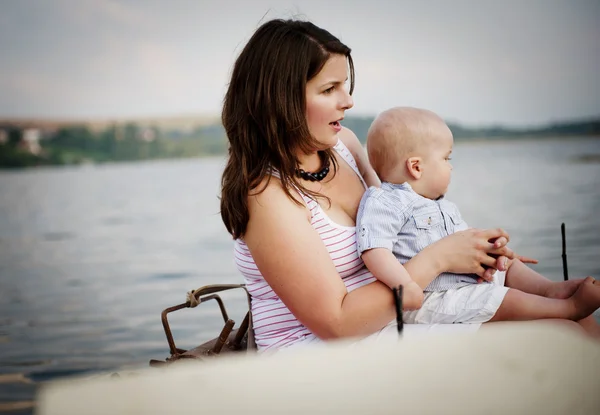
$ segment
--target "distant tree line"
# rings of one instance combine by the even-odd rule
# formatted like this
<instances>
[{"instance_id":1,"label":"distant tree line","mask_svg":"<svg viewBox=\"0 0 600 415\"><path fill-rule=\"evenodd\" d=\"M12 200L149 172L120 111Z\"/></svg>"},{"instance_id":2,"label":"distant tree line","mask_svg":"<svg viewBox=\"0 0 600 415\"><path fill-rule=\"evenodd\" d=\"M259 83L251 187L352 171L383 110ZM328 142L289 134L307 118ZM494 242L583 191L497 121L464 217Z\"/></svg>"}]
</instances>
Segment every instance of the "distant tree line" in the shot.
<instances>
[{"instance_id":1,"label":"distant tree line","mask_svg":"<svg viewBox=\"0 0 600 415\"><path fill-rule=\"evenodd\" d=\"M0 126L0 131L4 132L5 140L0 145L0 167L21 167L51 165L68 165L86 163L100 163L112 161L130 161L169 158L195 157L205 155L223 154L226 149L226 141L222 127L200 127L190 132L170 131L164 132L155 127L141 127L132 123L122 125L115 125L97 132L84 125L64 127L54 132L44 134L44 137L38 140L41 151L37 154L32 153L24 144L24 130L11 126Z\"/></svg>"},{"instance_id":2,"label":"distant tree line","mask_svg":"<svg viewBox=\"0 0 600 415\"><path fill-rule=\"evenodd\" d=\"M466 128L462 126L454 124L448 124L453 133L455 139L471 139L518 138L528 137L533 138L563 137L568 136L600 136L600 119L587 121L560 123L555 123L547 126L515 129L500 126L481 128Z\"/></svg>"},{"instance_id":3,"label":"distant tree line","mask_svg":"<svg viewBox=\"0 0 600 415\"><path fill-rule=\"evenodd\" d=\"M198 127L190 131L178 130L162 130L156 127L142 126L132 123L111 126L101 131L94 130L85 125L79 125L64 127L43 136L39 141L40 152L34 153L23 144L23 132L21 128L8 125L0 125L0 132L3 138L0 142L0 167L22 167L48 165L65 165L85 163L101 163L111 161L128 161L170 158L197 157L207 155L223 155L227 149L227 141L223 127L219 124ZM456 140L513 138L532 137L600 136L600 118L588 121L558 123L538 128L522 129L514 129L502 127L469 128L454 124L449 124ZM342 123L353 131L364 144L367 134L374 117L347 117Z\"/></svg>"},{"instance_id":4,"label":"distant tree line","mask_svg":"<svg viewBox=\"0 0 600 415\"><path fill-rule=\"evenodd\" d=\"M482 128L472 128L466 127L453 123L447 123L453 134L455 140L477 139L522 138L526 137L535 138L543 138L567 136L600 136L600 119L587 120L589 121L557 123L540 127L524 128L511 128L499 126L495 126ZM353 117L342 120L342 124L352 130L357 136L361 142L365 143L369 127L374 119L374 117L364 116L366 117Z\"/></svg>"}]
</instances>

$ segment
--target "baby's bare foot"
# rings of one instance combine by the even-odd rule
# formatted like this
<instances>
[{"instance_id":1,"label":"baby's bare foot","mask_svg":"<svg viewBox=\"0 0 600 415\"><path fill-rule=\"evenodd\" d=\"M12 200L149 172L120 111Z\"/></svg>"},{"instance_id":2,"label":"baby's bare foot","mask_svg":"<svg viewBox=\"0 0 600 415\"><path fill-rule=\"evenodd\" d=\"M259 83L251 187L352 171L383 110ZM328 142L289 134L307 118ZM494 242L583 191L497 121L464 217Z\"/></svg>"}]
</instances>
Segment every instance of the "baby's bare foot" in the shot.
<instances>
[{"instance_id":1,"label":"baby's bare foot","mask_svg":"<svg viewBox=\"0 0 600 415\"><path fill-rule=\"evenodd\" d=\"M575 292L570 298L574 306L574 311L573 320L579 320L589 316L595 311L600 308L600 281L588 276L579 286Z\"/></svg>"},{"instance_id":2,"label":"baby's bare foot","mask_svg":"<svg viewBox=\"0 0 600 415\"><path fill-rule=\"evenodd\" d=\"M561 299L566 299L572 296L576 292L578 288L585 280L585 278L579 278L570 280L558 282L553 282L549 288L546 292L544 296L548 298Z\"/></svg>"}]
</instances>

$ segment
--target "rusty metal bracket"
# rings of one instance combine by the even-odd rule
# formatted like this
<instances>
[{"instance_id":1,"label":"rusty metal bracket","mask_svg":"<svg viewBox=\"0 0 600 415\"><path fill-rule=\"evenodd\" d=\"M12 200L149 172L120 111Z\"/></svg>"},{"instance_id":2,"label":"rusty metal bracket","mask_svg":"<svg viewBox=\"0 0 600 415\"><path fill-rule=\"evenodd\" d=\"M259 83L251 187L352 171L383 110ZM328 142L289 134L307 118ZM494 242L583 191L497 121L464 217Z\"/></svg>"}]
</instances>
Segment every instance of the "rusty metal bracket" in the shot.
<instances>
[{"instance_id":1,"label":"rusty metal bracket","mask_svg":"<svg viewBox=\"0 0 600 415\"><path fill-rule=\"evenodd\" d=\"M168 320L168 314L186 308L190 308L190 301L167 308L161 312L161 319L169 347L171 355L165 362L154 360L149 361L152 366L158 366L165 363L182 358L197 358L201 356L219 355L226 345L230 351L236 351L245 348L244 339L252 338L249 347L253 347L252 322L250 310L250 304L251 298L246 288L245 284L216 284L204 286L192 292L199 305L208 301L213 300L217 302L220 309L224 324L222 331L218 337L190 351L183 349L177 348ZM242 323L238 329L234 330L235 322L229 318L224 302L217 293L233 289L241 289L246 292L248 303L248 311ZM229 338L233 333L233 338Z\"/></svg>"}]
</instances>

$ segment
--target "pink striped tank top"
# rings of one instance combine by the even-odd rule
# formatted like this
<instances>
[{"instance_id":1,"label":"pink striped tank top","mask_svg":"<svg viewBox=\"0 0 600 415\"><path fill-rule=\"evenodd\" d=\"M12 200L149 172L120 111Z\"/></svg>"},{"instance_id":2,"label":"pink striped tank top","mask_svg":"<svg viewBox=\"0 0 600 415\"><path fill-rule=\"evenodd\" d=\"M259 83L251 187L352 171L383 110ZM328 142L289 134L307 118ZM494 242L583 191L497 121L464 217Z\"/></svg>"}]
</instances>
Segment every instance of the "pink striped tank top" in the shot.
<instances>
[{"instance_id":1,"label":"pink striped tank top","mask_svg":"<svg viewBox=\"0 0 600 415\"><path fill-rule=\"evenodd\" d=\"M316 336L298 321L274 292L262 276L256 265L246 244L241 239L237 239L234 244L234 257L236 265L243 276L248 290L251 296L251 310L253 318L255 339L259 352L291 346L300 342L314 340ZM311 224L318 233L326 246L333 261L336 269L349 292L376 280L365 266L357 251L355 227L342 226L332 221L316 201L304 194L300 193L303 199L311 213ZM334 148L341 157L350 165L360 178L366 189L366 185L358 170L355 160L343 142L339 141Z\"/></svg>"}]
</instances>

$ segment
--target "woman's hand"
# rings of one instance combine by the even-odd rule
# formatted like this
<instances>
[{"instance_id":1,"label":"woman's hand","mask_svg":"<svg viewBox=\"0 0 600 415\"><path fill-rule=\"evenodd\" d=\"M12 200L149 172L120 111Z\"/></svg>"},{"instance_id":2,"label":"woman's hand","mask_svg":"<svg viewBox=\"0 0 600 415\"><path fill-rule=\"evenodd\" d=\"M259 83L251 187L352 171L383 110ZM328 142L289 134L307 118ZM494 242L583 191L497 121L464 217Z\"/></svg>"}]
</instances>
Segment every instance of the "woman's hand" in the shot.
<instances>
[{"instance_id":1,"label":"woman's hand","mask_svg":"<svg viewBox=\"0 0 600 415\"><path fill-rule=\"evenodd\" d=\"M515 258L514 252L506 246L509 240L509 235L501 228L483 230L479 229L470 229L454 233L433 244L429 248L436 249L442 272L465 273L476 274L487 281L491 281L496 270L505 270L508 266L508 261Z\"/></svg>"}]
</instances>

